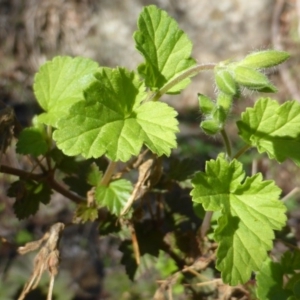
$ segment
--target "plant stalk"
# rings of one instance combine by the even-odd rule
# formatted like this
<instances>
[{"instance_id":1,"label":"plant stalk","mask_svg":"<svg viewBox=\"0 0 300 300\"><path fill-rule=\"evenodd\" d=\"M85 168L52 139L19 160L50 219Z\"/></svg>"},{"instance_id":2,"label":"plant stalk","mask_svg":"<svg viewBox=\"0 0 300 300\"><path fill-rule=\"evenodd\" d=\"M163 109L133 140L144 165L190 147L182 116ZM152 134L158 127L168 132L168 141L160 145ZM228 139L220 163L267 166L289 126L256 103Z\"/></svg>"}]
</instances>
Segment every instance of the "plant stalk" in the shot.
<instances>
[{"instance_id":1,"label":"plant stalk","mask_svg":"<svg viewBox=\"0 0 300 300\"><path fill-rule=\"evenodd\" d=\"M29 180L29 179L40 182L42 181L46 181L52 189L56 191L72 201L73 202L78 204L81 203L86 202L86 200L68 190L64 187L60 185L57 181L46 173L34 174L36 173L30 173L22 170L7 166L3 165L1 165L1 167L0 172L3 173L12 175L17 176L25 180Z\"/></svg>"},{"instance_id":2,"label":"plant stalk","mask_svg":"<svg viewBox=\"0 0 300 300\"><path fill-rule=\"evenodd\" d=\"M222 128L221 133L224 143L226 150L227 156L230 160L231 158L232 153L231 148L231 144L227 134L224 128L223 130Z\"/></svg>"},{"instance_id":3,"label":"plant stalk","mask_svg":"<svg viewBox=\"0 0 300 300\"><path fill-rule=\"evenodd\" d=\"M206 64L200 64L192 67L188 69L170 81L157 92L152 94L149 98L148 100L152 100L155 101L159 100L160 97L166 93L173 87L185 79L196 75L202 71L208 70L212 70L217 65L214 63L210 63Z\"/></svg>"},{"instance_id":4,"label":"plant stalk","mask_svg":"<svg viewBox=\"0 0 300 300\"><path fill-rule=\"evenodd\" d=\"M100 184L104 186L108 186L109 183L114 172L117 162L111 161L110 161L108 166L101 180Z\"/></svg>"},{"instance_id":5,"label":"plant stalk","mask_svg":"<svg viewBox=\"0 0 300 300\"><path fill-rule=\"evenodd\" d=\"M251 145L246 145L238 151L234 156L233 158L237 159L249 149L251 148Z\"/></svg>"}]
</instances>

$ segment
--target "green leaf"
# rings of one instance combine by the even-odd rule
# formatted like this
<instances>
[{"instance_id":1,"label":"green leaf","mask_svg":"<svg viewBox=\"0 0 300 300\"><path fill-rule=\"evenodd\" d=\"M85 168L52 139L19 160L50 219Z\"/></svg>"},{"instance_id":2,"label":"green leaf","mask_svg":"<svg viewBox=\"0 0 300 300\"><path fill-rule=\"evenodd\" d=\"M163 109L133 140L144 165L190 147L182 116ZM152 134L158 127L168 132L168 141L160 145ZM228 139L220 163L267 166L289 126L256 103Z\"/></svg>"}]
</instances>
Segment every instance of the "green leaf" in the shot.
<instances>
[{"instance_id":1,"label":"green leaf","mask_svg":"<svg viewBox=\"0 0 300 300\"><path fill-rule=\"evenodd\" d=\"M280 263L271 261L272 260L268 259L264 263L256 278L258 287L257 290L257 295L260 299L265 300L269 299L273 300L288 299L294 299L287 297L294 295L295 299L299 299L300 292L299 291L300 275L298 272L300 268L300 252L297 248L295 251L291 252L290 250L285 252L282 257ZM283 278L286 278L285 282L283 282Z\"/></svg>"},{"instance_id":2,"label":"green leaf","mask_svg":"<svg viewBox=\"0 0 300 300\"><path fill-rule=\"evenodd\" d=\"M300 104L296 101L288 101L281 105L276 101L269 98L260 98L255 104L254 108L248 108L242 115L242 119L236 123L239 130L239 134L246 142L252 146L256 146L260 153L266 152L270 158L275 159L279 162L284 162L287 158L291 158L297 165L300 165Z\"/></svg>"},{"instance_id":3,"label":"green leaf","mask_svg":"<svg viewBox=\"0 0 300 300\"><path fill-rule=\"evenodd\" d=\"M284 271L286 274L293 274L295 270L300 270L300 250L296 249L294 252L290 252L290 251L285 252L281 259L281 263Z\"/></svg>"},{"instance_id":4,"label":"green leaf","mask_svg":"<svg viewBox=\"0 0 300 300\"><path fill-rule=\"evenodd\" d=\"M37 157L40 155L45 155L48 150L48 143L46 134L44 128L38 127L40 128L34 127L29 127L21 131L18 141L16 145L16 149L17 153L27 155L25 154L29 154L35 157Z\"/></svg>"},{"instance_id":5,"label":"green leaf","mask_svg":"<svg viewBox=\"0 0 300 300\"><path fill-rule=\"evenodd\" d=\"M226 122L227 114L223 107L218 105L219 106L216 106L212 114L213 120L216 120L218 122L219 126L220 130L221 128L222 130L225 120Z\"/></svg>"},{"instance_id":6,"label":"green leaf","mask_svg":"<svg viewBox=\"0 0 300 300\"><path fill-rule=\"evenodd\" d=\"M48 204L50 200L51 190L47 184L40 182L36 182L32 180L19 180L11 184L7 194L10 197L15 197L16 199L13 205L14 211L16 215L19 219L23 219L35 214L38 211L40 202L44 204Z\"/></svg>"},{"instance_id":7,"label":"green leaf","mask_svg":"<svg viewBox=\"0 0 300 300\"><path fill-rule=\"evenodd\" d=\"M279 300L286 299L293 294L292 292L283 288L283 277L284 273L280 264L272 261L268 258L264 263L261 268L261 269L257 275L256 280L257 278L257 288L256 292L259 299L262 300Z\"/></svg>"},{"instance_id":8,"label":"green leaf","mask_svg":"<svg viewBox=\"0 0 300 300\"><path fill-rule=\"evenodd\" d=\"M90 169L87 176L87 181L90 185L94 186L98 186L99 185L101 180L103 176L103 172L99 170L99 167L95 164L97 163L92 163L92 166L91 164Z\"/></svg>"},{"instance_id":9,"label":"green leaf","mask_svg":"<svg viewBox=\"0 0 300 300\"><path fill-rule=\"evenodd\" d=\"M272 67L280 64L287 60L290 56L290 54L286 52L282 51L274 50L264 50L266 51L261 51L252 53L247 56L241 61L237 65L253 68L259 69Z\"/></svg>"},{"instance_id":10,"label":"green leaf","mask_svg":"<svg viewBox=\"0 0 300 300\"><path fill-rule=\"evenodd\" d=\"M88 206L85 202L84 204L80 204L77 208L75 212L75 217L74 219L76 223L85 223L89 221L93 222L94 221L98 218L98 210L97 208L93 206Z\"/></svg>"},{"instance_id":11,"label":"green leaf","mask_svg":"<svg viewBox=\"0 0 300 300\"><path fill-rule=\"evenodd\" d=\"M219 90L223 93L228 95L233 96L237 93L237 85L231 74L228 70L224 69L220 69L216 68L215 71L215 78L216 84Z\"/></svg>"},{"instance_id":12,"label":"green leaf","mask_svg":"<svg viewBox=\"0 0 300 300\"><path fill-rule=\"evenodd\" d=\"M169 16L168 16L166 12L153 5L151 5L144 8L138 19L138 31L135 32L134 37L136 43L136 47L145 58L145 63L141 64L138 69L141 76L145 78L146 86L151 88L151 90L156 90L160 89L177 76L195 64L195 61L190 57L192 49L192 44L187 36L178 26L177 22ZM178 93L188 85L191 80L187 78L177 84L168 91L168 93Z\"/></svg>"},{"instance_id":13,"label":"green leaf","mask_svg":"<svg viewBox=\"0 0 300 300\"><path fill-rule=\"evenodd\" d=\"M123 179L113 181L107 186L100 185L96 187L95 196L97 204L101 207L107 207L111 213L116 215L120 215L122 208L126 205L127 201L130 196L132 189L132 185L130 181Z\"/></svg>"},{"instance_id":14,"label":"green leaf","mask_svg":"<svg viewBox=\"0 0 300 300\"><path fill-rule=\"evenodd\" d=\"M236 82L241 85L251 90L256 90L262 92L277 92L277 90L275 86L271 84L267 77L263 74L256 70L252 68L241 66L235 66L233 69L233 76Z\"/></svg>"},{"instance_id":15,"label":"green leaf","mask_svg":"<svg viewBox=\"0 0 300 300\"><path fill-rule=\"evenodd\" d=\"M210 135L214 135L218 133L221 129L221 127L219 121L217 120L208 119L201 122L200 126L203 131L207 134Z\"/></svg>"},{"instance_id":16,"label":"green leaf","mask_svg":"<svg viewBox=\"0 0 300 300\"><path fill-rule=\"evenodd\" d=\"M144 86L137 76L133 73L121 68L115 69L103 68L101 72L95 75L97 79L85 92L86 101L82 101L74 105L70 110L69 115L59 122L58 129L54 133L54 138L57 143L58 148L62 149L65 154L72 156L81 154L85 157L99 157L105 154L109 159L114 160L128 161L132 155L138 155L142 147L143 143L153 152L160 156L164 154L169 155L172 148L176 147L176 138L175 134L178 130L178 123L175 117L177 114L175 110L164 103L156 102L148 102L141 104L141 102L145 96Z\"/></svg>"},{"instance_id":17,"label":"green leaf","mask_svg":"<svg viewBox=\"0 0 300 300\"><path fill-rule=\"evenodd\" d=\"M233 285L246 282L249 278L252 271L256 271L260 269L261 265L267 256L267 251L272 248L272 240L274 236L273 230L279 230L285 225L286 219L285 213L286 209L283 203L277 200L281 191L273 181L263 181L261 174L257 174L252 177L245 177L245 173L242 169L242 164L236 160L229 162L221 155L215 160L207 161L206 166L205 173L201 172L197 173L192 181L194 187L191 193L193 202L201 203L206 211L217 211L221 210L221 216L218 220L218 226L214 233L215 240L220 243L217 252L217 269L222 272L222 278L224 282Z\"/></svg>"},{"instance_id":18,"label":"green leaf","mask_svg":"<svg viewBox=\"0 0 300 300\"><path fill-rule=\"evenodd\" d=\"M233 100L233 97L227 94L221 92L218 94L217 101L217 105L222 107L227 115L229 112L231 108Z\"/></svg>"},{"instance_id":19,"label":"green leaf","mask_svg":"<svg viewBox=\"0 0 300 300\"><path fill-rule=\"evenodd\" d=\"M199 106L202 114L206 115L210 115L215 107L215 103L208 97L202 94L198 94L198 96Z\"/></svg>"},{"instance_id":20,"label":"green leaf","mask_svg":"<svg viewBox=\"0 0 300 300\"><path fill-rule=\"evenodd\" d=\"M178 267L173 259L169 257L166 253L161 250L160 249L159 254L155 267L159 272L161 277L164 278L165 278L171 275L178 270Z\"/></svg>"},{"instance_id":21,"label":"green leaf","mask_svg":"<svg viewBox=\"0 0 300 300\"><path fill-rule=\"evenodd\" d=\"M56 127L57 123L61 117L66 115L73 104L83 99L83 91L94 79L93 74L97 71L99 67L97 63L89 59L80 57L72 58L67 56L63 57L58 56L51 61L45 63L39 70L35 77L33 86L35 95L40 105L46 112L38 116L38 120L42 123Z\"/></svg>"}]
</instances>

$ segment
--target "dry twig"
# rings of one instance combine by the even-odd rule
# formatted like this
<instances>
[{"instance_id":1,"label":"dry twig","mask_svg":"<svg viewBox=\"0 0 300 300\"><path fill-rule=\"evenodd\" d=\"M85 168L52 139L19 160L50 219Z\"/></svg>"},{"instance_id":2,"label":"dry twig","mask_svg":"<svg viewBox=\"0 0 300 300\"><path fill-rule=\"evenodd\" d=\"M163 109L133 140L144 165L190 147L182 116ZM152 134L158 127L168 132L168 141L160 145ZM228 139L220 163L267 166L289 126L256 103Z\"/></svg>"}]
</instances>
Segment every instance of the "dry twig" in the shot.
<instances>
[{"instance_id":1,"label":"dry twig","mask_svg":"<svg viewBox=\"0 0 300 300\"><path fill-rule=\"evenodd\" d=\"M43 237L39 240L27 243L24 247L19 247L18 252L23 255L24 254L35 250L41 247L40 251L38 253L35 258L34 263L34 269L32 274L28 281L25 285L21 294L17 300L23 300L28 293L32 290L36 288L39 282L44 271L48 269L50 276L50 283L48 291L47 300L51 300L54 283L54 279L58 272L59 258L59 254L58 245L59 241L62 231L65 227L63 223L57 223L52 225L48 232L45 233Z\"/></svg>"},{"instance_id":2,"label":"dry twig","mask_svg":"<svg viewBox=\"0 0 300 300\"><path fill-rule=\"evenodd\" d=\"M132 193L121 213L121 216L124 216L129 210L134 202L135 201L143 196L150 188L152 186L158 181L161 175L161 167L157 160L151 158L140 164L139 169L139 175L138 180Z\"/></svg>"}]
</instances>

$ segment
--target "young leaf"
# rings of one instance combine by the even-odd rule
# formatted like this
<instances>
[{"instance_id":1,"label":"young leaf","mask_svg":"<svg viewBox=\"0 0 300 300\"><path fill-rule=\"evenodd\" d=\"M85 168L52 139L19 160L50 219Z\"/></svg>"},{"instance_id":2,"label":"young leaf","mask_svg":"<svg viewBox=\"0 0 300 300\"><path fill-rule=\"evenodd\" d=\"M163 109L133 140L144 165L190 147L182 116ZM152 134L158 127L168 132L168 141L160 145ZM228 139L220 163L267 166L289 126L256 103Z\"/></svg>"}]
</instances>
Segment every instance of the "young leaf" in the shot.
<instances>
[{"instance_id":1,"label":"young leaf","mask_svg":"<svg viewBox=\"0 0 300 300\"><path fill-rule=\"evenodd\" d=\"M46 112L38 116L38 120L42 123L56 127L58 120L63 116L67 114L70 107L75 103L83 99L83 95L82 91L95 79L93 75L99 67L97 63L89 59L80 57L72 58L67 56L63 57L58 56L51 61L45 63L39 70L35 77L33 86L35 95L40 105Z\"/></svg>"},{"instance_id":2,"label":"young leaf","mask_svg":"<svg viewBox=\"0 0 300 300\"><path fill-rule=\"evenodd\" d=\"M18 141L16 145L16 149L17 153L24 154L30 154L35 157L46 154L48 147L47 137L45 133L43 128L32 127L28 127L21 131Z\"/></svg>"},{"instance_id":3,"label":"young leaf","mask_svg":"<svg viewBox=\"0 0 300 300\"><path fill-rule=\"evenodd\" d=\"M236 82L241 85L251 90L255 90L268 93L275 92L277 91L276 86L272 85L268 78L263 74L256 70L252 68L237 65L233 69L233 76Z\"/></svg>"},{"instance_id":4,"label":"young leaf","mask_svg":"<svg viewBox=\"0 0 300 300\"><path fill-rule=\"evenodd\" d=\"M216 84L219 90L225 94L232 96L234 96L237 92L237 85L231 74L228 70L224 69L220 69L216 68L215 71L215 78Z\"/></svg>"},{"instance_id":5,"label":"young leaf","mask_svg":"<svg viewBox=\"0 0 300 300\"><path fill-rule=\"evenodd\" d=\"M34 214L38 211L40 202L44 204L48 204L50 200L51 190L47 184L36 182L32 180L23 181L25 180L18 180L13 183L10 187L7 194L10 197L14 197L16 198L15 202L13 206L15 214L19 219L23 219L28 217Z\"/></svg>"},{"instance_id":6,"label":"young leaf","mask_svg":"<svg viewBox=\"0 0 300 300\"><path fill-rule=\"evenodd\" d=\"M282 51L274 50L266 50L264 51L260 51L252 53L248 55L241 61L237 64L239 65L247 67L259 69L272 67L280 64L287 60L290 56L290 54L286 52Z\"/></svg>"},{"instance_id":7,"label":"young leaf","mask_svg":"<svg viewBox=\"0 0 300 300\"><path fill-rule=\"evenodd\" d=\"M218 93L217 101L217 105L222 107L226 113L227 114L228 114L232 105L233 99L233 97L227 94L225 94L221 92Z\"/></svg>"},{"instance_id":8,"label":"young leaf","mask_svg":"<svg viewBox=\"0 0 300 300\"><path fill-rule=\"evenodd\" d=\"M99 167L95 164L97 163L92 163L92 166L91 164L90 169L87 176L87 182L92 186L97 186L99 185L103 175L103 172L99 170Z\"/></svg>"},{"instance_id":9,"label":"young leaf","mask_svg":"<svg viewBox=\"0 0 300 300\"><path fill-rule=\"evenodd\" d=\"M198 96L199 106L202 114L206 115L210 115L215 107L215 103L208 97L204 95L200 94L198 94Z\"/></svg>"},{"instance_id":10,"label":"young leaf","mask_svg":"<svg viewBox=\"0 0 300 300\"><path fill-rule=\"evenodd\" d=\"M100 185L96 187L95 196L97 204L101 207L107 207L111 213L119 216L121 212L127 201L130 196L132 189L132 185L130 181L124 179L120 179L110 182L109 186L104 186Z\"/></svg>"},{"instance_id":11,"label":"young leaf","mask_svg":"<svg viewBox=\"0 0 300 300\"><path fill-rule=\"evenodd\" d=\"M255 104L254 108L248 108L242 115L242 119L236 123L239 130L239 134L246 142L252 146L256 146L260 153L267 152L268 156L273 159L275 158L278 162L282 162L288 158L290 158L298 165L300 165L300 153L299 149L300 145L300 104L296 101L288 101L281 105L276 101L269 98L260 98Z\"/></svg>"},{"instance_id":12,"label":"young leaf","mask_svg":"<svg viewBox=\"0 0 300 300\"><path fill-rule=\"evenodd\" d=\"M203 131L207 134L209 135L213 135L217 134L220 130L221 128L220 124L218 120L210 119L209 119L201 122L200 126Z\"/></svg>"},{"instance_id":13,"label":"young leaf","mask_svg":"<svg viewBox=\"0 0 300 300\"><path fill-rule=\"evenodd\" d=\"M273 181L263 181L261 174L257 174L252 177L245 177L245 173L242 169L242 164L236 160L229 162L222 156L218 156L217 160L212 160L206 163L206 171L197 173L192 181L194 188L191 193L193 202L201 203L206 211L221 211L221 216L218 220L218 226L215 231L214 236L219 245L217 252L217 267L222 273L222 278L224 282L233 285L246 282L249 278L252 271L256 271L260 269L261 265L267 256L267 251L272 248L272 240L274 236L273 230L280 230L285 224L286 218L285 214L286 208L278 199L280 194L280 190Z\"/></svg>"},{"instance_id":14,"label":"young leaf","mask_svg":"<svg viewBox=\"0 0 300 300\"><path fill-rule=\"evenodd\" d=\"M192 44L187 36L178 26L177 22L160 9L153 5L151 5L144 8L138 19L138 31L135 32L134 37L136 43L136 47L145 58L145 63L141 64L138 69L139 72L145 79L146 86L151 88L151 90L156 90L160 89L169 82L181 73L195 64L195 61L190 57L192 49ZM189 79L185 79L169 90L168 93L178 93L188 85L190 81Z\"/></svg>"},{"instance_id":15,"label":"young leaf","mask_svg":"<svg viewBox=\"0 0 300 300\"><path fill-rule=\"evenodd\" d=\"M85 223L89 221L95 221L98 217L98 208L93 206L89 206L85 203L83 203L78 206L75 212L74 221L76 223Z\"/></svg>"},{"instance_id":16,"label":"young leaf","mask_svg":"<svg viewBox=\"0 0 300 300\"><path fill-rule=\"evenodd\" d=\"M156 102L148 102L141 104L141 102L145 96L144 86L139 79L134 73L121 68L115 69L103 68L100 73L95 74L97 79L85 92L86 101L82 101L74 105L70 110L70 114L59 122L58 127L53 136L57 144L58 148L62 149L65 154L72 156L80 154L87 158L92 157L98 158L104 154L110 159L114 161L128 161L132 155L138 155L143 143L153 152L160 156L164 154L169 155L172 148L176 147L176 138L175 134L178 130L175 110L164 103Z\"/></svg>"}]
</instances>

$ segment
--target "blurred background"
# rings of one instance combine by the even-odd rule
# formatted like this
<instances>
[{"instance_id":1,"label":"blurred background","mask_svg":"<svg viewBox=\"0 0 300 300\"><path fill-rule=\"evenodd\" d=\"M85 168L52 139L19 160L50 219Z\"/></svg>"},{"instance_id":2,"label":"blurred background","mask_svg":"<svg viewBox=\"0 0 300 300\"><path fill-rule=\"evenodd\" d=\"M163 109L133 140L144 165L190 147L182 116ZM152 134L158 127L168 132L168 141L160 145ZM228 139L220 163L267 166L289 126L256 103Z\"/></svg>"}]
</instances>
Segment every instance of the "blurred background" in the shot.
<instances>
[{"instance_id":1,"label":"blurred background","mask_svg":"<svg viewBox=\"0 0 300 300\"><path fill-rule=\"evenodd\" d=\"M282 102L291 99L300 100L300 0L188 0L184 1L164 0L0 0L0 101L13 107L19 120L23 126L29 126L33 116L41 111L36 102L32 89L34 75L42 64L56 55L84 56L98 61L100 65L112 67L119 66L135 69L142 60L135 48L132 36L135 30L138 16L144 6L154 4L163 9L175 18L194 44L193 57L200 63L217 62L228 59L239 60L252 51L273 48L290 52L292 57L284 66L272 70L271 79L279 89L278 93L270 96ZM55 287L55 299L151 299L157 286L154 279L160 276L155 269L144 271L137 283L129 281L120 262L121 254L118 249L118 239L99 238L95 223L70 227L64 233L62 241L62 263ZM203 160L215 156L222 147L221 140L203 135L199 130L200 114L197 105L197 93L202 93L214 98L215 90L212 73L203 73L194 78L191 85L179 95L162 98L178 110L181 130L178 136L179 146L172 154L179 157L194 156ZM0 173L0 236L17 245L40 238L47 228L58 220L71 221L73 207L68 200L57 194L53 194L50 205L41 209L38 214L26 220L18 221L14 215L12 208L13 199L6 196L6 191L10 183L16 179ZM298 188L300 171L292 162L286 162L280 165L269 160L264 156L251 151L243 158L249 167L249 171L254 170L262 172L265 178L274 178L283 191L283 196L294 190L296 194L288 200L289 212L289 223L298 241L300 216ZM12 248L0 243L0 299L16 299L32 270L32 256L18 257ZM235 151L240 144L234 123L246 106L252 105L261 94L248 92L233 108L232 121L228 126ZM48 277L43 277L40 289L29 295L27 299L45 299L43 293L47 292ZM9 149L2 159L3 164L20 166L20 162L13 149Z\"/></svg>"}]
</instances>

